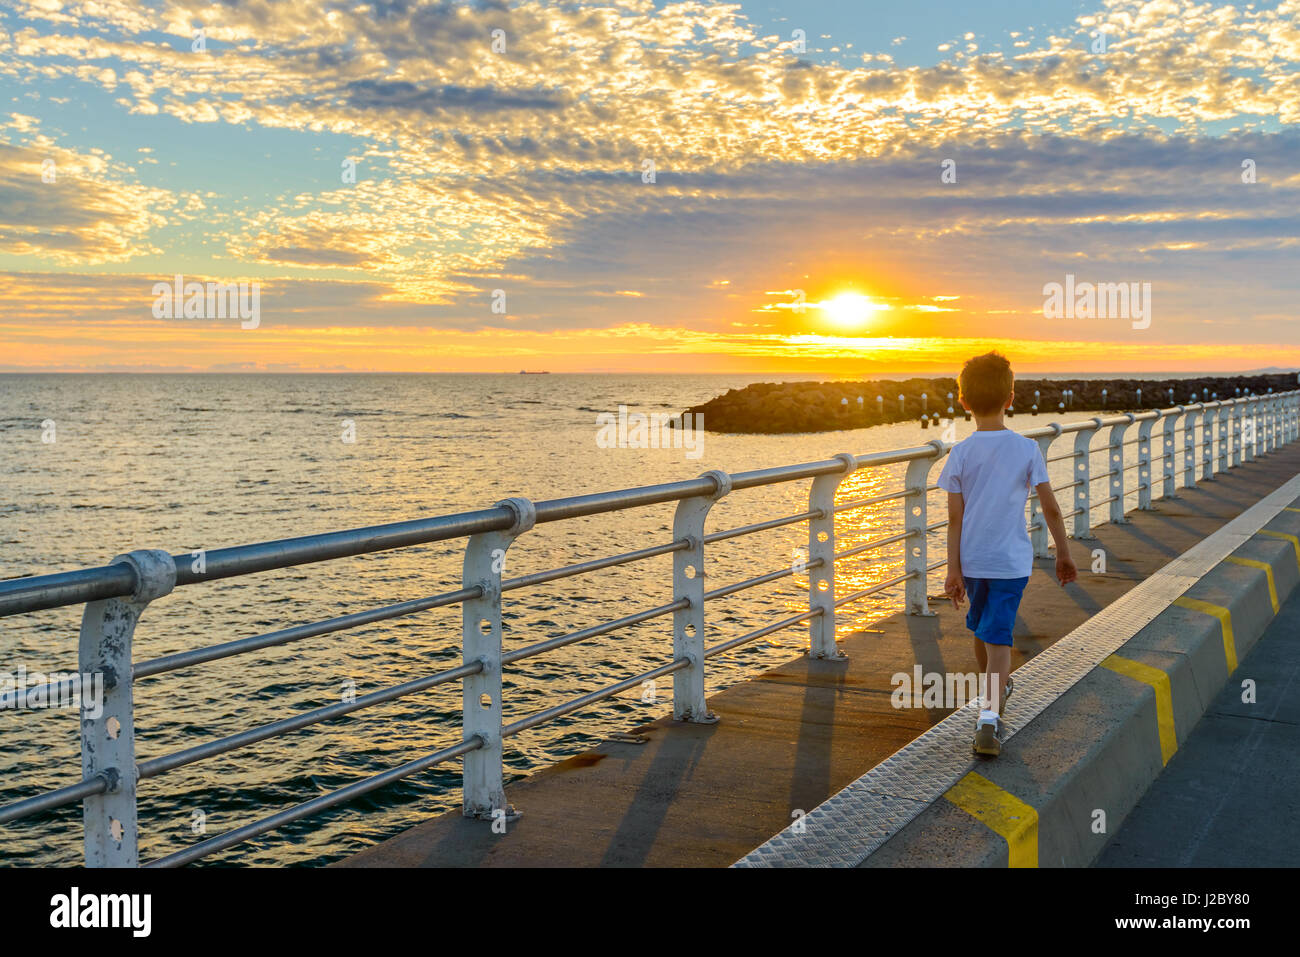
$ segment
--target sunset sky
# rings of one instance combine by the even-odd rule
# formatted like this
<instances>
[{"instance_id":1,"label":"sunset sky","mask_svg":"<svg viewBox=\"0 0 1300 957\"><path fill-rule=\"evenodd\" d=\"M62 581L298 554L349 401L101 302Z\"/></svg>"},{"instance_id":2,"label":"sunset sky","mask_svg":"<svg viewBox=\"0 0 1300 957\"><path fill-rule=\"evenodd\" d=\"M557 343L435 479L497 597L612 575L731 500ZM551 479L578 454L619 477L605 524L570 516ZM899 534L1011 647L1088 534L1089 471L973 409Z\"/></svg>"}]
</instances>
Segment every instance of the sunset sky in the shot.
<instances>
[{"instance_id":1,"label":"sunset sky","mask_svg":"<svg viewBox=\"0 0 1300 957\"><path fill-rule=\"evenodd\" d=\"M1218 371L1300 366L1300 0L1230 5L1159 0L967 2L788 0L733 3L566 2L10 0L0 16L0 371L518 371L950 373L959 358L995 345L1023 371ZM1044 286L1070 274L1080 281L1151 283L1153 318L1145 330L1122 318L1044 319ZM259 282L260 324L244 330L237 319L155 319L153 287L179 274L189 281ZM492 312L493 290L505 291L505 314ZM940 181L948 159L957 182ZM1247 159L1258 181L1242 182Z\"/></svg>"}]
</instances>

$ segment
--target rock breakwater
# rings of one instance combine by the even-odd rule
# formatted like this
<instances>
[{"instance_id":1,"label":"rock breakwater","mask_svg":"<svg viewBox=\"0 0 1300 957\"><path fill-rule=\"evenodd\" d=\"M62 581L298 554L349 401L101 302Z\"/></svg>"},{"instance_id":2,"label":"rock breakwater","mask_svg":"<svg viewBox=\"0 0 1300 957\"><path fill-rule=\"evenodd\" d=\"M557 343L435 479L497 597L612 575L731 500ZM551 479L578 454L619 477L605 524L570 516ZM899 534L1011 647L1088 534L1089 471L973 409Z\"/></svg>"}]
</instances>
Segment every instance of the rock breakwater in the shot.
<instances>
[{"instance_id":1,"label":"rock breakwater","mask_svg":"<svg viewBox=\"0 0 1300 957\"><path fill-rule=\"evenodd\" d=\"M716 432L770 434L831 431L926 418L932 422L963 413L957 401L958 387L954 377L856 381L759 383L733 390L685 411L702 414L704 429ZM1297 389L1297 373L1285 373L1168 379L1017 379L1012 414L1016 416L1035 416L1043 420L1079 418L1084 413L1112 413L1157 408L1208 400Z\"/></svg>"}]
</instances>

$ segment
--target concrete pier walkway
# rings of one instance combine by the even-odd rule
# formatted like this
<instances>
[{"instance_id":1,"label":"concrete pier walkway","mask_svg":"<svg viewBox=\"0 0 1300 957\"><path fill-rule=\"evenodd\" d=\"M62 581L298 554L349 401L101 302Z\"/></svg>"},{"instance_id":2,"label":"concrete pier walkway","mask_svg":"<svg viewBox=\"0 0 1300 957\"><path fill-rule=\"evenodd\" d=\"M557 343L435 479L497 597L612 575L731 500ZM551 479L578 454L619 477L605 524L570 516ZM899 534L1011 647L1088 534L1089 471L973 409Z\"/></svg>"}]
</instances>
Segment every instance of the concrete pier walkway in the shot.
<instances>
[{"instance_id":1,"label":"concrete pier walkway","mask_svg":"<svg viewBox=\"0 0 1300 957\"><path fill-rule=\"evenodd\" d=\"M950 709L893 708L891 676L899 672L975 672L971 637L964 627L964 613L934 600L935 618L896 615L840 640L847 662L825 662L799 658L709 698L709 706L722 720L716 725L678 724L667 718L630 730L640 743L613 740L507 787L508 798L524 815L504 834L494 834L487 823L464 819L458 811L442 814L334 866L728 866L943 719ZM1070 542L1081 580L1063 589L1053 580L1051 560L1038 560L1022 603L1016 629L1013 669L1028 660L1300 472L1300 447L1288 446L1159 502L1155 511L1128 513L1128 524L1097 526L1093 540ZM1092 551L1106 550L1107 572L1091 574Z\"/></svg>"}]
</instances>

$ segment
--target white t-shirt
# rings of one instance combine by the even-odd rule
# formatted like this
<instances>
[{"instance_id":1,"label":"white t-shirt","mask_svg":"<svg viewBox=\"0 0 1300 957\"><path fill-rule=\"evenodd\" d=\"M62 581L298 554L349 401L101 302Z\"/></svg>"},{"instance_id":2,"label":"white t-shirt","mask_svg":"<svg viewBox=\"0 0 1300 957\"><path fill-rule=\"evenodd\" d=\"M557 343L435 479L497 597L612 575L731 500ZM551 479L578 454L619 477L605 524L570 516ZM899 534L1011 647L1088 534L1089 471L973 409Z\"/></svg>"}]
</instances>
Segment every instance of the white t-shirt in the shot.
<instances>
[{"instance_id":1,"label":"white t-shirt","mask_svg":"<svg viewBox=\"0 0 1300 957\"><path fill-rule=\"evenodd\" d=\"M1025 507L1030 488L1048 480L1047 468L1041 449L1035 441L1008 429L976 431L951 449L937 483L941 489L962 494L964 506L960 544L961 573L966 577L1006 579L1028 577L1032 572L1033 552L1027 530Z\"/></svg>"}]
</instances>

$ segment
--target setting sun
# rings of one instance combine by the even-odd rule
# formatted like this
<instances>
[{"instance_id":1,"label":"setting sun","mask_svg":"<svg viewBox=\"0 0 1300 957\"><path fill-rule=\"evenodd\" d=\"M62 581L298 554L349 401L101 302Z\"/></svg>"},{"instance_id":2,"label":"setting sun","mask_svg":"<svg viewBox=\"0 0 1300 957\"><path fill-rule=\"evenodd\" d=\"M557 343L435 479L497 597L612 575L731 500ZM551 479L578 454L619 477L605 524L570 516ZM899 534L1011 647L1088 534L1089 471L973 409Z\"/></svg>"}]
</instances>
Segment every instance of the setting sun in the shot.
<instances>
[{"instance_id":1,"label":"setting sun","mask_svg":"<svg viewBox=\"0 0 1300 957\"><path fill-rule=\"evenodd\" d=\"M873 312L883 307L871 301L868 297L858 293L846 292L818 305L834 325L845 328L856 328L865 323Z\"/></svg>"}]
</instances>

